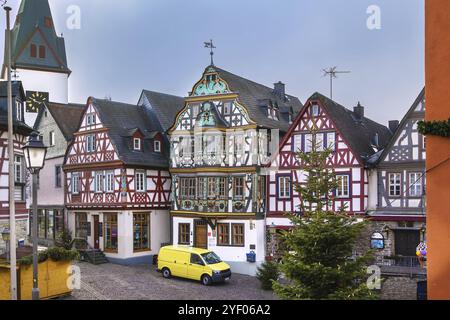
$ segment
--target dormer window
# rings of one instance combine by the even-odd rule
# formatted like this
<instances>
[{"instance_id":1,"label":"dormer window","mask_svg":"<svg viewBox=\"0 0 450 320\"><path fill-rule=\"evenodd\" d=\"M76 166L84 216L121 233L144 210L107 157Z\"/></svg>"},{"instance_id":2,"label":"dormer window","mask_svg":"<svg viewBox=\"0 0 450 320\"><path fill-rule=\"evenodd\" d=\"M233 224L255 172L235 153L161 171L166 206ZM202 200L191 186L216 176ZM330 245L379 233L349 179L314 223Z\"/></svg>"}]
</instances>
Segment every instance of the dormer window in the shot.
<instances>
[{"instance_id":1,"label":"dormer window","mask_svg":"<svg viewBox=\"0 0 450 320\"><path fill-rule=\"evenodd\" d=\"M142 142L140 138L134 138L133 141L133 147L135 151L141 151L142 149Z\"/></svg>"},{"instance_id":2,"label":"dormer window","mask_svg":"<svg viewBox=\"0 0 450 320\"><path fill-rule=\"evenodd\" d=\"M53 22L51 17L45 17L44 22L45 26L49 28L52 28L53 26Z\"/></svg>"},{"instance_id":3,"label":"dormer window","mask_svg":"<svg viewBox=\"0 0 450 320\"><path fill-rule=\"evenodd\" d=\"M33 58L37 58L37 46L35 44L31 44L30 47L30 56Z\"/></svg>"},{"instance_id":4,"label":"dormer window","mask_svg":"<svg viewBox=\"0 0 450 320\"><path fill-rule=\"evenodd\" d=\"M46 57L46 47L44 46L39 46L39 58L41 59L45 59Z\"/></svg>"},{"instance_id":5,"label":"dormer window","mask_svg":"<svg viewBox=\"0 0 450 320\"><path fill-rule=\"evenodd\" d=\"M230 102L226 102L225 104L224 102L223 109L223 114L226 115L230 115L231 113L231 109L232 103Z\"/></svg>"},{"instance_id":6,"label":"dormer window","mask_svg":"<svg viewBox=\"0 0 450 320\"><path fill-rule=\"evenodd\" d=\"M154 143L154 151L160 153L161 151L161 141L157 140L155 140Z\"/></svg>"},{"instance_id":7,"label":"dormer window","mask_svg":"<svg viewBox=\"0 0 450 320\"><path fill-rule=\"evenodd\" d=\"M22 102L20 101L16 101L16 119L19 121L23 121L23 109Z\"/></svg>"}]
</instances>

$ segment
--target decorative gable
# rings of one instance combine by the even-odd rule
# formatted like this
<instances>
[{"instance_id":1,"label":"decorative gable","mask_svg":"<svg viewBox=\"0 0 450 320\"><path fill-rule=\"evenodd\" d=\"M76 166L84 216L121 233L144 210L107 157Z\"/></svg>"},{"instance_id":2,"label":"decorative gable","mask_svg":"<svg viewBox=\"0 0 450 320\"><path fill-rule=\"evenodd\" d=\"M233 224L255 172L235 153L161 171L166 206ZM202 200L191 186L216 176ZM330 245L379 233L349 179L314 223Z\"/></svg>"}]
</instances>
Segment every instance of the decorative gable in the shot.
<instances>
[{"instance_id":1,"label":"decorative gable","mask_svg":"<svg viewBox=\"0 0 450 320\"><path fill-rule=\"evenodd\" d=\"M226 94L231 92L227 83L222 79L220 77L216 70L212 67L208 67L204 73L201 80L195 85L190 96L206 96L211 95Z\"/></svg>"}]
</instances>

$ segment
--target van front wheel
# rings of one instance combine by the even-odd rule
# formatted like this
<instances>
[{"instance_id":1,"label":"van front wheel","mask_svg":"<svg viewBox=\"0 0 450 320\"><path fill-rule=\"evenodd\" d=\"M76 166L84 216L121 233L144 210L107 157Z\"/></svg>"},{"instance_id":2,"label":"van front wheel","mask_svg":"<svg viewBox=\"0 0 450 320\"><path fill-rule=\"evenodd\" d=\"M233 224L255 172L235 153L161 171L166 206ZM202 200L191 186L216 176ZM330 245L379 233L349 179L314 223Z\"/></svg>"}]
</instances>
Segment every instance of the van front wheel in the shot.
<instances>
[{"instance_id":1,"label":"van front wheel","mask_svg":"<svg viewBox=\"0 0 450 320\"><path fill-rule=\"evenodd\" d=\"M162 270L162 274L164 278L168 279L171 278L171 273L169 269L167 268L163 268Z\"/></svg>"},{"instance_id":2,"label":"van front wheel","mask_svg":"<svg viewBox=\"0 0 450 320\"><path fill-rule=\"evenodd\" d=\"M211 277L208 275L203 275L201 279L201 281L204 286L207 286L211 285L212 281Z\"/></svg>"}]
</instances>

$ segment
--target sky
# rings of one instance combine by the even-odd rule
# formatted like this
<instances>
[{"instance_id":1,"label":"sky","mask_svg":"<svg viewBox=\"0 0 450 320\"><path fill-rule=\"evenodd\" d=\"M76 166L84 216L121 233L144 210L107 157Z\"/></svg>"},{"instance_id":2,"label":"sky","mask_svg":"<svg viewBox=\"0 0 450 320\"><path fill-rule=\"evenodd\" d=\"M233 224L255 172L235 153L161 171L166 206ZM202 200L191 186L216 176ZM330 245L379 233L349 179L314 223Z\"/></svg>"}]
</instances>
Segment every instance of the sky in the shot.
<instances>
[{"instance_id":1,"label":"sky","mask_svg":"<svg viewBox=\"0 0 450 320\"><path fill-rule=\"evenodd\" d=\"M203 47L203 42L213 39L216 46L214 63L223 69L268 86L280 80L286 84L287 93L299 97L303 103L316 91L329 96L329 79L323 76L323 69L335 66L351 73L339 75L334 82L334 100L351 109L359 102L366 108L366 116L386 125L389 120L401 120L424 86L424 0L174 0L49 0L58 33L64 33L69 66L72 72L69 83L70 102L84 103L89 95L100 98L109 97L120 102L137 103L142 88L186 97L210 61L209 51ZM80 10L80 29L68 28L67 21L70 17L66 10L75 4ZM379 8L380 28L370 30L366 24L372 15L366 11L372 4ZM21 0L7 0L13 10L13 22ZM5 29L4 17L0 15L0 28ZM0 53L4 43L3 38L0 42Z\"/></svg>"}]
</instances>

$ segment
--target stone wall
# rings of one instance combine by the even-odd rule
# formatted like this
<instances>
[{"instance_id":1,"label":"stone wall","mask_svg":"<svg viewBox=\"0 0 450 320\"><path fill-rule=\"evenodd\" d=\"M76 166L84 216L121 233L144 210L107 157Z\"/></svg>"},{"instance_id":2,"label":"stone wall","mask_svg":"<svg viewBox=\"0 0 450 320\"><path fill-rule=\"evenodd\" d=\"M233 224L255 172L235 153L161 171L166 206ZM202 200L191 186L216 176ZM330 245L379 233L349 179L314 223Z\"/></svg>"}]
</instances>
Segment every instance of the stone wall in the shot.
<instances>
[{"instance_id":1,"label":"stone wall","mask_svg":"<svg viewBox=\"0 0 450 320\"><path fill-rule=\"evenodd\" d=\"M412 278L405 276L404 277L396 276L388 277L384 276L382 286L380 297L381 300L417 300L417 285L420 280L417 278Z\"/></svg>"}]
</instances>

